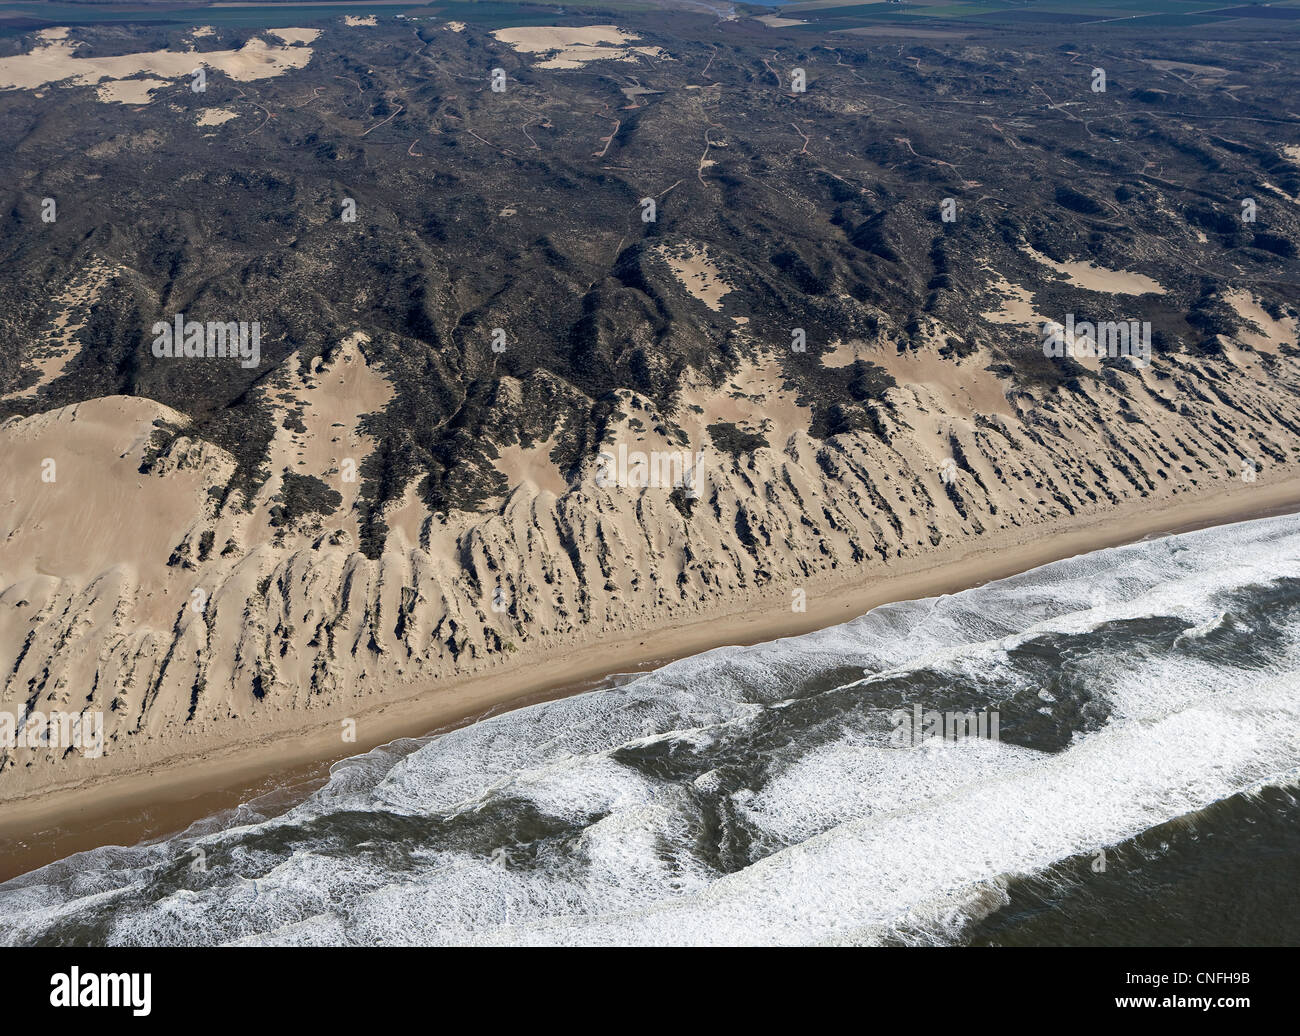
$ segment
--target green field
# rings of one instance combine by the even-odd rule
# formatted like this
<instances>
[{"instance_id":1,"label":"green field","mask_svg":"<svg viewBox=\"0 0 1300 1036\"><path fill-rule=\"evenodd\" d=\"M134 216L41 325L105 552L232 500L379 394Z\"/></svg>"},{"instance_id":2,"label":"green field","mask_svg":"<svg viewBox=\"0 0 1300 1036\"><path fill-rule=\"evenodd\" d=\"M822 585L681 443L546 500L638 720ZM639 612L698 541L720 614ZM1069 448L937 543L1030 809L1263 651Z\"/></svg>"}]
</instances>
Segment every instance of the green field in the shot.
<instances>
[{"instance_id":1,"label":"green field","mask_svg":"<svg viewBox=\"0 0 1300 1036\"><path fill-rule=\"evenodd\" d=\"M988 27L1013 26L1038 27L1114 24L1130 28L1191 26L1230 21L1285 30L1300 29L1300 0L1276 0L1267 6L1255 3L1225 3L1220 0L1008 0L964 0L960 2L913 0L904 3L866 2L859 0L814 0L783 5L782 14L809 20L808 30L833 30L880 24L938 27L945 24Z\"/></svg>"},{"instance_id":2,"label":"green field","mask_svg":"<svg viewBox=\"0 0 1300 1036\"><path fill-rule=\"evenodd\" d=\"M1230 21L1283 30L1300 30L1300 0L1274 0L1268 5L1202 0L921 0L898 3L856 0L815 0L785 4L775 0L753 0L736 5L748 14L779 9L784 15L809 20L803 31L824 32L879 24L930 27L1042 28L1108 24L1135 28L1191 26ZM647 12L661 9L653 0L590 0L586 3L515 3L508 0L435 0L427 3L355 4L288 3L254 4L243 7L200 7L170 8L138 3L106 4L41 3L0 1L0 36L14 35L42 25L77 25L113 22L267 28L334 20L350 14L466 21L492 28L510 25L553 24L562 8L570 17L618 10Z\"/></svg>"}]
</instances>

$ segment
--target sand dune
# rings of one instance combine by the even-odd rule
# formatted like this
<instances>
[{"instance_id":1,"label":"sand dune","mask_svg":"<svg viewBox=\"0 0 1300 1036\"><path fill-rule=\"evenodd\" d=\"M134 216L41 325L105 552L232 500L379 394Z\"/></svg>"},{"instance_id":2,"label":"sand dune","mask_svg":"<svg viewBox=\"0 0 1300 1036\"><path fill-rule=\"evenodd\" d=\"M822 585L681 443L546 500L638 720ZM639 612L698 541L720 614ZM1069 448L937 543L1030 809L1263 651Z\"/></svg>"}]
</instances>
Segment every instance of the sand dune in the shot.
<instances>
[{"instance_id":1,"label":"sand dune","mask_svg":"<svg viewBox=\"0 0 1300 1036\"><path fill-rule=\"evenodd\" d=\"M238 117L237 113L229 109L219 108L209 108L200 112L195 123L200 126L213 126L222 124Z\"/></svg>"},{"instance_id":2,"label":"sand dune","mask_svg":"<svg viewBox=\"0 0 1300 1036\"><path fill-rule=\"evenodd\" d=\"M1262 352L1274 354L1284 345L1295 347L1300 340L1300 321L1289 317L1275 319L1264 310L1258 299L1245 290L1239 289L1225 293L1225 299L1243 319L1253 325L1254 330L1249 328L1239 333L1239 340Z\"/></svg>"},{"instance_id":3,"label":"sand dune","mask_svg":"<svg viewBox=\"0 0 1300 1036\"><path fill-rule=\"evenodd\" d=\"M538 63L537 67L552 69L576 69L591 61L602 60L632 61L639 55L655 58L667 58L667 54L655 46L625 46L639 37L611 25L596 25L580 27L537 26L505 28L494 31L492 36L522 53L547 55L546 59Z\"/></svg>"},{"instance_id":4,"label":"sand dune","mask_svg":"<svg viewBox=\"0 0 1300 1036\"><path fill-rule=\"evenodd\" d=\"M1066 276L1069 281L1077 286L1088 290L1107 293L1139 295L1149 293L1164 294L1165 288L1150 277L1132 272L1109 270L1089 262L1079 261L1057 262L1027 246L1023 251L1032 258Z\"/></svg>"},{"instance_id":5,"label":"sand dune","mask_svg":"<svg viewBox=\"0 0 1300 1036\"><path fill-rule=\"evenodd\" d=\"M255 36L238 50L200 52L167 50L94 57L78 56L79 44L66 38L67 29L57 36L41 34L42 44L28 53L0 59L0 88L32 89L65 81L75 86L91 86L110 80L99 92L100 100L133 103L147 102L149 91L166 84L156 80L136 81L134 77L148 74L170 80L190 76L199 65L219 70L239 81L251 81L279 75L289 70L305 67L312 58L312 48L301 44L314 40L319 30L281 29L273 32L287 43L279 46Z\"/></svg>"},{"instance_id":6,"label":"sand dune","mask_svg":"<svg viewBox=\"0 0 1300 1036\"><path fill-rule=\"evenodd\" d=\"M661 246L657 252L670 266L674 274L689 294L715 311L722 311L721 300L732 290L704 247L687 244Z\"/></svg>"},{"instance_id":7,"label":"sand dune","mask_svg":"<svg viewBox=\"0 0 1300 1036\"><path fill-rule=\"evenodd\" d=\"M149 453L155 419L183 428L186 418L144 399L112 397L9 422L0 429L0 670L5 673L0 709L92 707L106 711L107 751L101 760L52 753L5 760L1 794L9 799L96 775L122 774L172 757L329 722L532 658L553 657L600 638L624 638L768 601L952 554L1119 521L1126 508L1172 507L1230 489L1250 491L1238 478L1243 457L1260 464L1259 485L1281 484L1292 452L1282 423L1300 424L1300 411L1286 384L1297 375L1292 357L1235 351L1234 409L1191 388L1206 383L1194 356L1159 357L1123 398L1103 379L1049 397L1014 389L975 358L961 364L939 356L940 328L931 345L900 355L875 343L846 343L824 358L832 365L870 359L895 376L888 407L872 407L878 432L812 439L810 407L785 390L775 357L747 360L716 390L688 370L674 414L625 389L605 447L702 451L699 492L688 519L663 488L597 487L594 456L573 472L560 472L546 442L504 448L499 464L511 487L494 510L431 516L412 487L386 516L393 534L373 561L358 550L357 484L341 479L345 460L362 464L371 446L358 421L391 398L392 385L366 358L364 335L350 335L307 375L292 358L264 390L281 407L267 460L270 476L255 498L218 516L208 491L229 479L233 458L183 434L158 458ZM334 512L273 524L288 472L315 476L342 497ZM718 421L764 436L769 446L735 458L712 442L707 428ZM47 457L57 464L57 481L40 480Z\"/></svg>"}]
</instances>

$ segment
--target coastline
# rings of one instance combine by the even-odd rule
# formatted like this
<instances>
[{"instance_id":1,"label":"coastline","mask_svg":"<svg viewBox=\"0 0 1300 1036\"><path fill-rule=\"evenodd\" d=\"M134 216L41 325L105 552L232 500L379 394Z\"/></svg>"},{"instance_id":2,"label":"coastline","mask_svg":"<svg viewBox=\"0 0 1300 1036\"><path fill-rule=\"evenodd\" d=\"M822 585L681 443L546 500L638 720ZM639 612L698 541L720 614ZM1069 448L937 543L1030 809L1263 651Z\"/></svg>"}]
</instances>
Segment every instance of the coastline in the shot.
<instances>
[{"instance_id":1,"label":"coastline","mask_svg":"<svg viewBox=\"0 0 1300 1036\"><path fill-rule=\"evenodd\" d=\"M359 736L355 743L341 743L337 715L323 712L298 729L276 731L248 744L175 754L129 773L110 775L5 801L0 814L0 882L81 850L109 844L130 844L177 832L196 820L271 791L285 789L288 797L307 793L324 779L332 763L405 737L417 737L467 724L496 713L591 689L613 674L646 670L720 646L753 644L798 635L844 622L884 603L954 593L1065 558L1149 538L1300 511L1300 478L1273 484L1236 485L1227 490L1157 504L1117 508L1101 522L1087 514L1044 536L1042 525L1018 530L1019 536L994 536L970 549L939 552L887 571L807 585L807 611L792 614L788 584L771 588L760 597L692 621L602 637L572 647L529 653L504 668L354 710Z\"/></svg>"}]
</instances>

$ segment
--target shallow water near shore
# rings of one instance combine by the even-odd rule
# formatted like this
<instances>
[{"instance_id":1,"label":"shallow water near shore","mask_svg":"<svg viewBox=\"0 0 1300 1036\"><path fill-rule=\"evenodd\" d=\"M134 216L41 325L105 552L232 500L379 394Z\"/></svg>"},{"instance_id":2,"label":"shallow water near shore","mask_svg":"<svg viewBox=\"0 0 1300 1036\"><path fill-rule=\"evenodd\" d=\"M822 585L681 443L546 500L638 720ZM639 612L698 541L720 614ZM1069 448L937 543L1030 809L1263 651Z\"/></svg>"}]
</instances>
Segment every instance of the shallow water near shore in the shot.
<instances>
[{"instance_id":1,"label":"shallow water near shore","mask_svg":"<svg viewBox=\"0 0 1300 1036\"><path fill-rule=\"evenodd\" d=\"M1083 944L1294 944L1300 937L1294 869L1300 846L1300 518L1289 515L1085 554L954 595L882 606L844 625L757 646L716 649L576 696L534 705L428 738L403 740L335 765L326 784L300 801L256 800L153 844L86 851L0 885L0 942L22 944L904 943ZM999 738L899 740L898 715L917 708L942 714L997 713Z\"/></svg>"}]
</instances>

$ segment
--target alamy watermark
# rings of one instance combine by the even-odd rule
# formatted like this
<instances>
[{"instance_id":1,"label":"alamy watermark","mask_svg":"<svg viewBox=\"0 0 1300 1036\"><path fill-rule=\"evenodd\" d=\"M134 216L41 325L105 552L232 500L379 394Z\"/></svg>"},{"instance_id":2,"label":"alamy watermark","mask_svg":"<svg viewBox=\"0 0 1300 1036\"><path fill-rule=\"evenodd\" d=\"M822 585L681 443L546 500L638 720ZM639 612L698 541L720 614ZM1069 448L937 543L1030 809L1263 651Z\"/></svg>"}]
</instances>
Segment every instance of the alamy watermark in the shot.
<instances>
[{"instance_id":1,"label":"alamy watermark","mask_svg":"<svg viewBox=\"0 0 1300 1036\"><path fill-rule=\"evenodd\" d=\"M1138 367L1150 364L1151 346L1151 322L1127 321L1077 322L1073 313L1067 314L1065 323L1045 322L1042 327L1043 347L1044 355L1050 358L1073 357L1129 357Z\"/></svg>"},{"instance_id":2,"label":"alamy watermark","mask_svg":"<svg viewBox=\"0 0 1300 1036\"><path fill-rule=\"evenodd\" d=\"M890 735L890 746L898 748L916 748L928 741L937 740L952 742L967 740L999 740L999 712L995 710L960 712L923 711L921 704L913 704L911 710L897 708L889 716L894 729Z\"/></svg>"},{"instance_id":3,"label":"alamy watermark","mask_svg":"<svg viewBox=\"0 0 1300 1036\"><path fill-rule=\"evenodd\" d=\"M598 465L595 480L598 487L616 486L637 488L682 489L690 499L698 499L703 459L703 452L679 451L629 451L625 444L619 444L616 454L604 450L597 457Z\"/></svg>"},{"instance_id":4,"label":"alamy watermark","mask_svg":"<svg viewBox=\"0 0 1300 1036\"><path fill-rule=\"evenodd\" d=\"M23 720L12 712L0 711L0 747L11 749L79 749L85 758L100 758L104 751L103 713L99 711L84 713L67 713L56 710L47 714L37 711L30 712Z\"/></svg>"},{"instance_id":5,"label":"alamy watermark","mask_svg":"<svg viewBox=\"0 0 1300 1036\"><path fill-rule=\"evenodd\" d=\"M134 1017L145 1017L151 1013L151 992L152 974L130 972L114 973L82 972L75 964L66 972L57 972L51 976L49 1001L52 1007L97 1007L130 1008Z\"/></svg>"},{"instance_id":6,"label":"alamy watermark","mask_svg":"<svg viewBox=\"0 0 1300 1036\"><path fill-rule=\"evenodd\" d=\"M151 332L155 337L152 344L152 354L159 358L228 358L240 360L240 366L246 369L256 368L260 363L261 328L259 322L186 321L182 313L177 313L172 322L160 321L152 325Z\"/></svg>"}]
</instances>

